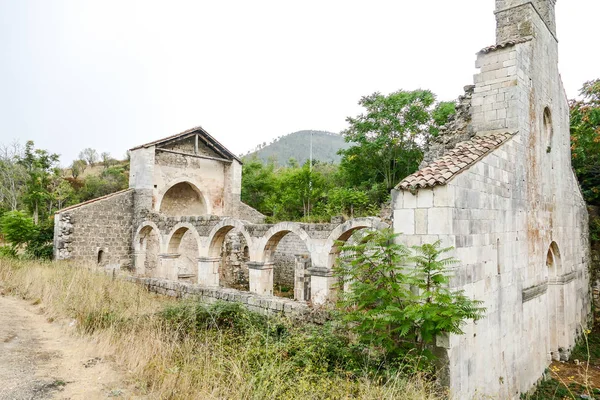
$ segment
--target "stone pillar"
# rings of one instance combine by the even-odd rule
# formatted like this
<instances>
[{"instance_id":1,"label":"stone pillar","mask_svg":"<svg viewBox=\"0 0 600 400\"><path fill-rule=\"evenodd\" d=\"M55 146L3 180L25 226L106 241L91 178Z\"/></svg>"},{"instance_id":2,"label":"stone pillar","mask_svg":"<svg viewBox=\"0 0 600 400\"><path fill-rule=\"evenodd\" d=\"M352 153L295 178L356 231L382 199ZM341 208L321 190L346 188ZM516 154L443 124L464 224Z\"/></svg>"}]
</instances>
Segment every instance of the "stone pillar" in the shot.
<instances>
[{"instance_id":1,"label":"stone pillar","mask_svg":"<svg viewBox=\"0 0 600 400\"><path fill-rule=\"evenodd\" d=\"M306 301L310 299L310 283L311 277L307 270L310 265L310 254L299 254L295 256L295 269L294 292L294 299L298 301Z\"/></svg>"},{"instance_id":2,"label":"stone pillar","mask_svg":"<svg viewBox=\"0 0 600 400\"><path fill-rule=\"evenodd\" d=\"M311 300L314 305L324 305L328 300L333 300L334 288L336 282L336 278L333 274L333 270L321 267L311 267L308 271L311 276L310 280L311 290Z\"/></svg>"},{"instance_id":3,"label":"stone pillar","mask_svg":"<svg viewBox=\"0 0 600 400\"><path fill-rule=\"evenodd\" d=\"M134 262L135 274L138 276L144 276L145 274L145 268L146 252L144 251L135 251L134 254Z\"/></svg>"},{"instance_id":4,"label":"stone pillar","mask_svg":"<svg viewBox=\"0 0 600 400\"><path fill-rule=\"evenodd\" d=\"M250 292L256 293L262 295L273 296L273 263L259 262L248 262L247 264L249 271L249 282Z\"/></svg>"},{"instance_id":5,"label":"stone pillar","mask_svg":"<svg viewBox=\"0 0 600 400\"><path fill-rule=\"evenodd\" d=\"M158 277L163 278L170 280L177 281L178 279L178 260L181 254L175 253L167 253L159 255L159 266Z\"/></svg>"},{"instance_id":6,"label":"stone pillar","mask_svg":"<svg viewBox=\"0 0 600 400\"><path fill-rule=\"evenodd\" d=\"M199 257L198 260L198 284L203 286L212 287L219 287L219 269L221 261L221 257Z\"/></svg>"}]
</instances>

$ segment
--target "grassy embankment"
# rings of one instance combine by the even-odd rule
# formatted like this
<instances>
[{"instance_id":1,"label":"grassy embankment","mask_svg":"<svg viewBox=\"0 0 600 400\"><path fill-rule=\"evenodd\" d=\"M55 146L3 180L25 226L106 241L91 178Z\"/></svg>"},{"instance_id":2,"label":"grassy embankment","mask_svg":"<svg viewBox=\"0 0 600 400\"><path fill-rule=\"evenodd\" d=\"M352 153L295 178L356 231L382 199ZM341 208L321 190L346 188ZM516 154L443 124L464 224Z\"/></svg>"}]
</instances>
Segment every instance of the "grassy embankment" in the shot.
<instances>
[{"instance_id":1,"label":"grassy embankment","mask_svg":"<svg viewBox=\"0 0 600 400\"><path fill-rule=\"evenodd\" d=\"M190 302L179 302L149 293L143 287L68 264L15 261L0 258L0 286L6 294L16 295L43 306L49 320L75 319L80 334L90 336L112 356L118 365L129 372L127 377L141 392L152 398L187 399L349 399L438 399L444 396L434 385L416 375L386 372L364 350L354 348L343 335L336 334L331 327L297 326L283 319L269 319L231 304L218 304L209 307Z\"/></svg>"}]
</instances>

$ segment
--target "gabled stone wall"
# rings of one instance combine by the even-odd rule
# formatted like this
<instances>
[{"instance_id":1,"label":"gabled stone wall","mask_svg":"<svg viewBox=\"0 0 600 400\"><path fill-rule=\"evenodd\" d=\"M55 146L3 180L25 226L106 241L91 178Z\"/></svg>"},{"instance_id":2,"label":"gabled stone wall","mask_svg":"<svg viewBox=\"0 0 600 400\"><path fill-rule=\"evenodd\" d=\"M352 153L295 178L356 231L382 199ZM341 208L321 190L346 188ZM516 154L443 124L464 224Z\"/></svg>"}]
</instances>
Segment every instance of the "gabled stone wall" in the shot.
<instances>
[{"instance_id":1,"label":"gabled stone wall","mask_svg":"<svg viewBox=\"0 0 600 400\"><path fill-rule=\"evenodd\" d=\"M127 190L59 211L55 216L55 231L54 248L56 259L69 259L95 265L100 263L102 267L115 268L130 268L132 261L133 202L133 191Z\"/></svg>"}]
</instances>

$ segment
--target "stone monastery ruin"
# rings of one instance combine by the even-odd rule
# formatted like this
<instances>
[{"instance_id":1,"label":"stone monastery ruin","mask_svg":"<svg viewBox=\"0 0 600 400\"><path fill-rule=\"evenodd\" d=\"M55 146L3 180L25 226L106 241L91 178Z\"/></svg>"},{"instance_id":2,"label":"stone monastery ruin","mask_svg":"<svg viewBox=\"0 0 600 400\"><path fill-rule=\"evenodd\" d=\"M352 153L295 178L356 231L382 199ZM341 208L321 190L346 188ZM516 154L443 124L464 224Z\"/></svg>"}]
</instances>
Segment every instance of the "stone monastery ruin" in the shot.
<instances>
[{"instance_id":1,"label":"stone monastery ruin","mask_svg":"<svg viewBox=\"0 0 600 400\"><path fill-rule=\"evenodd\" d=\"M558 51L555 20L555 0L496 0L497 43L478 52L474 85L466 87L453 120L430 145L421 170L401 181L392 193L393 229L408 246L440 240L455 249L454 254L461 262L451 284L476 299L485 300L486 318L465 326L465 335L438 338L437 345L446 362L448 383L454 398L517 398L539 381L551 360L567 359L577 337L586 325L590 307L588 265L590 261L586 207L570 163L569 108L558 70ZM265 217L240 201L242 162L200 127L131 149L130 189L58 211L55 220L55 257L99 264L106 267L126 270L167 292L176 288L193 288L199 293L283 312L326 303L334 288L332 268L339 250L336 242L348 240L354 231L365 228L381 229L388 225L378 217L357 219L337 224L263 223ZM276 301L272 294L282 294L284 286L294 300Z\"/></svg>"}]
</instances>

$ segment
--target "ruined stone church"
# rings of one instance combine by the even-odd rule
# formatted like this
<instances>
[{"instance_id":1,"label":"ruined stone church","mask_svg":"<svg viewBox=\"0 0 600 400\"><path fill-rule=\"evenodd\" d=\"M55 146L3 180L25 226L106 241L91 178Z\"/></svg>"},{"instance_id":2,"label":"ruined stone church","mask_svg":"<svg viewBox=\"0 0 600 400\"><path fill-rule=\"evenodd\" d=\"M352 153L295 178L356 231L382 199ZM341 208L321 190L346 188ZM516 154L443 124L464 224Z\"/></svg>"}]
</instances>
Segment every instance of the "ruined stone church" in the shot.
<instances>
[{"instance_id":1,"label":"ruined stone church","mask_svg":"<svg viewBox=\"0 0 600 400\"><path fill-rule=\"evenodd\" d=\"M570 162L569 108L558 70L558 44L555 17L555 0L496 0L497 43L478 52L474 85L466 87L454 117L430 144L421 169L399 183L392 193L392 226L402 242L413 246L438 240L454 248L454 254L461 262L455 271L451 286L485 302L486 318L464 326L465 334L438 338L437 345L445 361L447 381L454 399L485 398L515 399L532 388L542 377L551 360L566 359L586 324L590 309L588 223L587 209ZM183 289L282 313L326 303L335 289L332 267L339 252L339 242L348 240L358 229L384 229L389 223L377 217L322 224L281 223L265 225L263 215L241 202L241 161L200 127L188 131L131 149L130 189L59 211L55 217L55 258L85 262L126 271L166 290Z\"/></svg>"}]
</instances>

